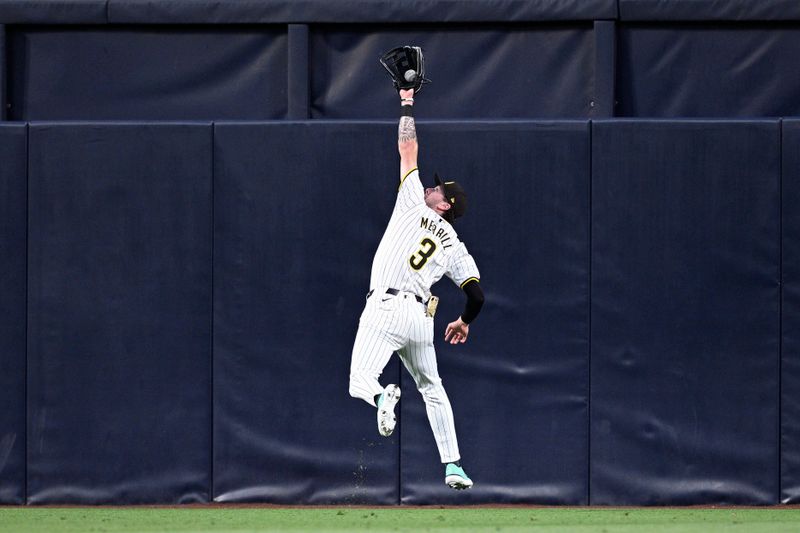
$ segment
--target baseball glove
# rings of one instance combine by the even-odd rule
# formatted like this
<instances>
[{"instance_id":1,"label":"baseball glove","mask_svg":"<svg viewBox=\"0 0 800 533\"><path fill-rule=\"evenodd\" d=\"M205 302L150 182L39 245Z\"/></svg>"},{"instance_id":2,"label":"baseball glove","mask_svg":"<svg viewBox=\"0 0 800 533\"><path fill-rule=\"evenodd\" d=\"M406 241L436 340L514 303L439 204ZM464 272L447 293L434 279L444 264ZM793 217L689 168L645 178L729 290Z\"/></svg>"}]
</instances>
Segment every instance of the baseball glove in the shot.
<instances>
[{"instance_id":1,"label":"baseball glove","mask_svg":"<svg viewBox=\"0 0 800 533\"><path fill-rule=\"evenodd\" d=\"M380 62L392 78L395 89L400 90L414 89L415 93L419 92L423 84L431 82L423 76L425 76L424 58L421 47L416 46L404 46L394 48L388 51L380 58Z\"/></svg>"}]
</instances>

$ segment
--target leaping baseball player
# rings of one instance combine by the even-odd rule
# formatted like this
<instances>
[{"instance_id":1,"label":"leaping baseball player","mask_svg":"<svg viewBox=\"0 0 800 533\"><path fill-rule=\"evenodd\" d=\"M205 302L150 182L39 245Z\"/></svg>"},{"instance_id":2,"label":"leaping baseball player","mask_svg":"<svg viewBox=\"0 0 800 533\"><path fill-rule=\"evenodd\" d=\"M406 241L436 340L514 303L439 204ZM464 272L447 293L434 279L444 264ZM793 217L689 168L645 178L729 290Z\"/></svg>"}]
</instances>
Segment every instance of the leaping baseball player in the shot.
<instances>
[{"instance_id":1,"label":"leaping baseball player","mask_svg":"<svg viewBox=\"0 0 800 533\"><path fill-rule=\"evenodd\" d=\"M445 274L463 290L467 298L463 314L446 326L445 341L455 344L467 342L469 326L479 313L484 301L478 267L451 224L466 212L466 193L455 181L443 181L435 174L435 187L423 188L417 166L418 144L413 111L415 90L399 87L401 114L398 130L398 146L400 157L400 182L393 213L373 259L369 290L352 351L349 386L350 395L376 407L378 431L383 436L392 435L396 422L394 410L401 396L401 389L395 384L381 386L378 379L394 351L398 354L423 397L429 421L445 471L445 484L456 490L471 488L474 484L462 468L451 405L438 372L433 337L435 307L438 299L431 295L431 287Z\"/></svg>"}]
</instances>

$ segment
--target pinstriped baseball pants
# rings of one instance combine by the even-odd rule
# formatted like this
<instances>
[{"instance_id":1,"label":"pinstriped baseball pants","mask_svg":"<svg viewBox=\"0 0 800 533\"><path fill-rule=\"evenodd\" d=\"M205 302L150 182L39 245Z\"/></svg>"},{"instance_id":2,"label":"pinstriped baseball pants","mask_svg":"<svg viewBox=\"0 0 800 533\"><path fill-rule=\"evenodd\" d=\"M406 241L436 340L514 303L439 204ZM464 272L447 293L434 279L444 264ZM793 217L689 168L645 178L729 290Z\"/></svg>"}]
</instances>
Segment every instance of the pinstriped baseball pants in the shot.
<instances>
[{"instance_id":1,"label":"pinstriped baseball pants","mask_svg":"<svg viewBox=\"0 0 800 533\"><path fill-rule=\"evenodd\" d=\"M368 299L360 320L359 327L354 344L351 361L349 392L351 396L362 399L374 407L374 397L384 391L378 380L393 352L397 353L414 380L424 400L429 421L443 463L456 461L460 459L452 409L438 372L433 339L433 318L427 317L424 305L418 302L412 294L402 292L395 296L386 294L384 289L378 288Z\"/></svg>"}]
</instances>

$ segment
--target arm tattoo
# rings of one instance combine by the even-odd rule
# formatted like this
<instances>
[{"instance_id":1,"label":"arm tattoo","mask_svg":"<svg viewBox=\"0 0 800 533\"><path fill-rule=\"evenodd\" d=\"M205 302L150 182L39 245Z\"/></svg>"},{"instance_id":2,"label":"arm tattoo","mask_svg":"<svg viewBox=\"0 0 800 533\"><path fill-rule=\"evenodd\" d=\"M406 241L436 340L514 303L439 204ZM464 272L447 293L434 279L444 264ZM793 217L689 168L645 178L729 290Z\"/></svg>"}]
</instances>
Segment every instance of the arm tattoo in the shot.
<instances>
[{"instance_id":1,"label":"arm tattoo","mask_svg":"<svg viewBox=\"0 0 800 533\"><path fill-rule=\"evenodd\" d=\"M404 116L400 118L398 133L398 138L400 143L404 142L413 141L417 139L415 127L415 122L413 117L408 116Z\"/></svg>"}]
</instances>

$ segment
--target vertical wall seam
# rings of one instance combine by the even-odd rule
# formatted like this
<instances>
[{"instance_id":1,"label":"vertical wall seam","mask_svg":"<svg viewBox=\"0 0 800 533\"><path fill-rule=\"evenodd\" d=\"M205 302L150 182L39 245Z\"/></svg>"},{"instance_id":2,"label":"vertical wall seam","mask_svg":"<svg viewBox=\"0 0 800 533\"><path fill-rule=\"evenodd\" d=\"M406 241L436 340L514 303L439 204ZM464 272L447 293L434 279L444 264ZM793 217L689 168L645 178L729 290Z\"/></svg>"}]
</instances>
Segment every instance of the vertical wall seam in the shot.
<instances>
[{"instance_id":1,"label":"vertical wall seam","mask_svg":"<svg viewBox=\"0 0 800 533\"><path fill-rule=\"evenodd\" d=\"M588 257L587 304L587 390L587 489L586 504L591 506L591 487L592 477L591 473L592 415L591 405L592 401L591 391L592 385L592 234L593 212L592 206L593 168L593 121L588 120L588 192Z\"/></svg>"},{"instance_id":2,"label":"vertical wall seam","mask_svg":"<svg viewBox=\"0 0 800 533\"><path fill-rule=\"evenodd\" d=\"M214 370L215 361L214 352L214 329L215 291L215 182L216 175L215 154L215 136L216 124L212 121L211 126L211 166L210 189L210 208L211 214L210 229L211 251L211 278L210 311L210 350L209 354L210 360L209 398L210 414L209 482L208 501L214 502L214 448L215 435Z\"/></svg>"},{"instance_id":3,"label":"vertical wall seam","mask_svg":"<svg viewBox=\"0 0 800 533\"><path fill-rule=\"evenodd\" d=\"M779 200L778 204L779 210L779 262L778 266L779 282L778 305L779 310L778 321L778 433L777 460L778 464L777 493L777 499L776 503L780 503L782 498L782 436L783 432L782 403L782 391L783 373L782 369L783 353L783 297L784 291L783 268L783 180L784 173L783 168L783 119L779 119L778 123L779 159L779 175L778 184Z\"/></svg>"},{"instance_id":4,"label":"vertical wall seam","mask_svg":"<svg viewBox=\"0 0 800 533\"><path fill-rule=\"evenodd\" d=\"M26 140L26 220L25 277L26 308L25 317L25 357L24 390L25 415L24 448L25 452L24 459L25 464L24 473L23 501L29 505L28 474L29 454L28 447L30 410L28 385L29 381L29 368L30 336L29 325L30 303L30 286L29 282L30 272L30 217L31 213L30 202L30 123L25 122Z\"/></svg>"},{"instance_id":5,"label":"vertical wall seam","mask_svg":"<svg viewBox=\"0 0 800 533\"><path fill-rule=\"evenodd\" d=\"M398 432L399 430L398 438L397 455L398 459L397 464L398 464L397 487L397 500L396 505L401 505L402 503L402 431L402 424L397 424ZM401 368L400 378L397 382L402 382L402 370ZM400 364L398 356L398 365Z\"/></svg>"},{"instance_id":6,"label":"vertical wall seam","mask_svg":"<svg viewBox=\"0 0 800 533\"><path fill-rule=\"evenodd\" d=\"M402 505L403 501L402 465L402 451L403 447L402 430L404 422L401 415L400 423L397 426L398 435L397 436L397 482L397 498L396 505ZM393 358L398 369L398 383L402 391L405 387L403 372L403 366L399 357ZM403 405L401 403L399 410L402 414ZM408 398L408 393L406 393L406 398Z\"/></svg>"}]
</instances>

